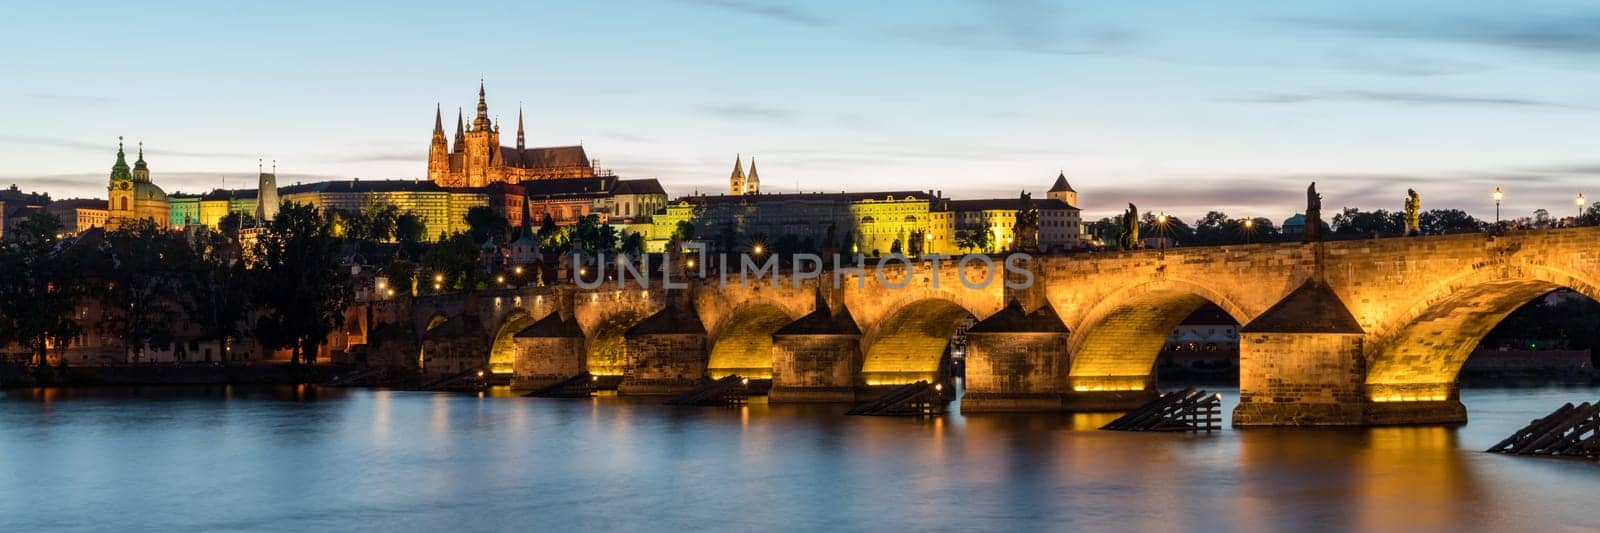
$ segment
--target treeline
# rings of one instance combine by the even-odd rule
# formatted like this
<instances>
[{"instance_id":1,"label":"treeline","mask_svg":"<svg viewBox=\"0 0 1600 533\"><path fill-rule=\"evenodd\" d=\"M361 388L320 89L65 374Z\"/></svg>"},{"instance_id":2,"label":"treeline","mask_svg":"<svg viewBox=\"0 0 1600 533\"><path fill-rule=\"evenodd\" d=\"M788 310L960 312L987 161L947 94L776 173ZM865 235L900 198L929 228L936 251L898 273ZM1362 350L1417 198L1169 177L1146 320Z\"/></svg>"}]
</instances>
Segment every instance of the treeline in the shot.
<instances>
[{"instance_id":1,"label":"treeline","mask_svg":"<svg viewBox=\"0 0 1600 533\"><path fill-rule=\"evenodd\" d=\"M262 227L253 242L241 241L238 220L230 231L202 228L180 231L163 230L148 220L131 221L112 231L92 231L76 236L65 235L60 219L46 212L39 212L17 225L0 244L0 346L16 345L25 349L35 363L43 364L50 348L60 350L86 335L106 335L122 340L128 358L137 361L147 351L169 347L188 326L200 330L200 339L218 341L224 346L248 334L270 349L291 349L293 363L314 361L317 345L337 327L354 296L342 240L335 232L336 217L312 206L285 203L277 217ZM253 329L245 330L249 314L257 313ZM85 331L83 324L98 324L98 331Z\"/></svg>"},{"instance_id":2,"label":"treeline","mask_svg":"<svg viewBox=\"0 0 1600 533\"><path fill-rule=\"evenodd\" d=\"M1144 212L1140 218L1140 236L1144 238L1166 238L1174 244L1189 246L1204 246L1275 242L1288 238L1299 239L1299 233L1286 234L1270 219L1259 217L1236 218L1219 211L1211 211L1191 224L1176 216L1166 215L1163 223L1155 212ZM1344 208L1326 221L1329 239L1346 239L1403 236L1405 232L1405 213L1401 211L1374 210L1366 211L1356 208ZM1480 220L1459 209L1437 209L1419 212L1418 220L1421 234L1436 235L1485 232L1492 229L1493 223ZM1528 229L1556 227L1563 224L1600 225L1600 205L1594 205L1579 217L1569 217L1564 221L1552 217L1542 209L1530 216L1502 221L1502 229ZM1116 243L1122 227L1118 219L1108 217L1087 224L1087 233L1101 243Z\"/></svg>"}]
</instances>

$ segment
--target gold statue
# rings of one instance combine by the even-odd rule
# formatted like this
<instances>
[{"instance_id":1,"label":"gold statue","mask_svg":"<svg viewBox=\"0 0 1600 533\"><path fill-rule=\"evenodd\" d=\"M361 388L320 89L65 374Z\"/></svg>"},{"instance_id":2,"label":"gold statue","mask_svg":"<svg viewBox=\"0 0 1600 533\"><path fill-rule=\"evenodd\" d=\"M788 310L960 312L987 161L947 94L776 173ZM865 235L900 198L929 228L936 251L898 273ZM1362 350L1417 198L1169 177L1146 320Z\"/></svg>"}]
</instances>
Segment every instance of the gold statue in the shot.
<instances>
[{"instance_id":1,"label":"gold statue","mask_svg":"<svg viewBox=\"0 0 1600 533\"><path fill-rule=\"evenodd\" d=\"M1421 235L1420 224L1420 214L1421 204L1419 194L1413 189L1408 189L1408 194L1405 203L1405 236Z\"/></svg>"}]
</instances>

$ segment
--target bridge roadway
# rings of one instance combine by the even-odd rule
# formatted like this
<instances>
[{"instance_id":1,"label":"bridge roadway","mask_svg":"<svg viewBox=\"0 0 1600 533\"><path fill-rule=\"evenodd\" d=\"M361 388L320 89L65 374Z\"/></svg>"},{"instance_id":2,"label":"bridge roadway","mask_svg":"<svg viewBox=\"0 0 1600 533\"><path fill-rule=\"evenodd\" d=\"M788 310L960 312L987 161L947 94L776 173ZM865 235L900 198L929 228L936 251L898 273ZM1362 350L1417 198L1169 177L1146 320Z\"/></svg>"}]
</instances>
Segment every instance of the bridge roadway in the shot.
<instances>
[{"instance_id":1,"label":"bridge roadway","mask_svg":"<svg viewBox=\"0 0 1600 533\"><path fill-rule=\"evenodd\" d=\"M1153 362L1174 326L1207 301L1218 305L1240 322L1240 405L1233 414L1234 425L1359 425L1466 422L1466 412L1458 398L1457 373L1477 342L1507 314L1541 294L1562 287L1600 299L1600 227L1513 232L1499 237L1479 234L1046 255L1022 265L1037 276L1030 288L1011 289L999 280L974 290L960 281L986 279L982 262L942 260L936 276L929 260L907 265L892 262L882 268L883 285L876 267L844 275L838 288L828 274L795 287L786 273L779 285L723 286L713 280L693 280L681 290L609 282L589 291L570 284L388 300L375 303L371 356L442 373L487 365L499 372L512 371L515 387L534 387L586 371L618 380L620 394L669 394L730 373L773 380L772 402L851 401L862 388L934 378L949 337L968 315L979 321L969 333L963 412L1125 409L1154 396Z\"/></svg>"}]
</instances>

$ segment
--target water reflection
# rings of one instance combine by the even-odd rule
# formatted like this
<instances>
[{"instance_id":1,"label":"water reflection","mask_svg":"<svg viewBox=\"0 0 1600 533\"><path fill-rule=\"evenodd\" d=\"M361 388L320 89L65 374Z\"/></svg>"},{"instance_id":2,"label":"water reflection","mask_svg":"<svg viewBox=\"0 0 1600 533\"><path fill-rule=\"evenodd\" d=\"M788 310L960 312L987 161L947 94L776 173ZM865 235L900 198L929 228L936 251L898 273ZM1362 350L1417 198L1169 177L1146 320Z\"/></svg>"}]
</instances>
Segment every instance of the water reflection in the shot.
<instances>
[{"instance_id":1,"label":"water reflection","mask_svg":"<svg viewBox=\"0 0 1600 533\"><path fill-rule=\"evenodd\" d=\"M185 530L548 529L1135 529L1139 530L1306 529L1572 529L1600 527L1591 499L1600 482L1600 465L1475 453L1548 408L1600 389L1462 393L1475 418L1467 427L1351 430L1229 430L1209 435L1095 432L1116 414L947 416L931 418L846 417L838 405L771 405L760 396L737 408L669 408L650 400L610 396L570 400L306 387L150 387L8 391L0 408L0 516L7 517L5 530L96 529L114 522L121 529Z\"/></svg>"}]
</instances>

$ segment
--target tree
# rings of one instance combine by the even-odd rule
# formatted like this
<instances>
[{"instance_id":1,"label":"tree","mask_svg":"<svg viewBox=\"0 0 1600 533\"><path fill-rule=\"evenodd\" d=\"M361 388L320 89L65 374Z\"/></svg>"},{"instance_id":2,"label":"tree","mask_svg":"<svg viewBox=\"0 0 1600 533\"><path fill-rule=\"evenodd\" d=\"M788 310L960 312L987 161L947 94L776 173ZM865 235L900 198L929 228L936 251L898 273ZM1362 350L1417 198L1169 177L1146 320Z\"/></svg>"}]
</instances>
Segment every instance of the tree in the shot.
<instances>
[{"instance_id":1,"label":"tree","mask_svg":"<svg viewBox=\"0 0 1600 533\"><path fill-rule=\"evenodd\" d=\"M926 234L924 230L916 230L908 233L908 255L919 257L924 254L924 245L926 241Z\"/></svg>"},{"instance_id":2,"label":"tree","mask_svg":"<svg viewBox=\"0 0 1600 533\"><path fill-rule=\"evenodd\" d=\"M686 220L681 220L676 223L671 238L675 239L679 242L688 242L696 240L697 236L694 224Z\"/></svg>"},{"instance_id":3,"label":"tree","mask_svg":"<svg viewBox=\"0 0 1600 533\"><path fill-rule=\"evenodd\" d=\"M1119 221L1110 217L1106 217L1087 224L1086 230L1090 236L1102 246L1109 246L1117 242L1121 229L1121 225Z\"/></svg>"},{"instance_id":4,"label":"tree","mask_svg":"<svg viewBox=\"0 0 1600 533\"><path fill-rule=\"evenodd\" d=\"M404 244L415 244L423 240L426 227L422 217L411 211L407 211L396 216L394 234L397 241Z\"/></svg>"},{"instance_id":5,"label":"tree","mask_svg":"<svg viewBox=\"0 0 1600 533\"><path fill-rule=\"evenodd\" d=\"M1331 225L1334 234L1351 237L1370 237L1388 235L1403 235L1405 224L1403 212L1391 212L1381 209L1373 211L1362 211L1356 208L1346 207L1343 211L1332 218Z\"/></svg>"},{"instance_id":6,"label":"tree","mask_svg":"<svg viewBox=\"0 0 1600 533\"><path fill-rule=\"evenodd\" d=\"M1147 211L1141 216L1141 234L1153 237L1163 237L1172 243L1195 243L1195 230L1178 217L1166 214L1166 220L1163 224L1156 213Z\"/></svg>"},{"instance_id":7,"label":"tree","mask_svg":"<svg viewBox=\"0 0 1600 533\"><path fill-rule=\"evenodd\" d=\"M959 248L965 251L987 252L992 243L992 234L985 228L975 228L971 229L958 230L956 236L956 242Z\"/></svg>"},{"instance_id":8,"label":"tree","mask_svg":"<svg viewBox=\"0 0 1600 533\"><path fill-rule=\"evenodd\" d=\"M341 263L340 246L330 224L315 206L290 202L285 204L257 243L258 275L255 292L257 305L268 312L258 320L258 335L266 346L292 349L291 364L314 363L318 346L342 321L344 311L354 299L348 271Z\"/></svg>"},{"instance_id":9,"label":"tree","mask_svg":"<svg viewBox=\"0 0 1600 533\"><path fill-rule=\"evenodd\" d=\"M231 349L233 339L240 334L243 320L252 308L249 272L228 238L220 232L204 231L197 235L191 247L178 249L183 253L182 259L175 262L183 267L179 271L179 285L183 288L180 301L186 316L201 328L204 338L216 340L221 344L223 353L219 354L219 359L225 360Z\"/></svg>"},{"instance_id":10,"label":"tree","mask_svg":"<svg viewBox=\"0 0 1600 533\"><path fill-rule=\"evenodd\" d=\"M1196 243L1202 245L1214 245L1231 244L1242 238L1240 231L1242 227L1240 221L1230 218L1226 214L1219 211L1209 211L1197 221L1194 228Z\"/></svg>"},{"instance_id":11,"label":"tree","mask_svg":"<svg viewBox=\"0 0 1600 533\"><path fill-rule=\"evenodd\" d=\"M478 283L484 279L478 260L480 251L479 245L469 233L462 232L447 237L435 243L423 254L422 269L423 282L432 286L435 282L440 284L439 290L463 290L476 287Z\"/></svg>"},{"instance_id":12,"label":"tree","mask_svg":"<svg viewBox=\"0 0 1600 533\"><path fill-rule=\"evenodd\" d=\"M571 246L592 256L599 253L616 251L618 242L618 233L616 229L608 224L601 224L598 215L591 214L579 220L577 224L572 230L571 241Z\"/></svg>"},{"instance_id":13,"label":"tree","mask_svg":"<svg viewBox=\"0 0 1600 533\"><path fill-rule=\"evenodd\" d=\"M391 203L382 203L372 200L365 205L359 218L363 228L362 232L365 239L382 242L386 242L396 239L397 226L399 217L402 216L397 206Z\"/></svg>"},{"instance_id":14,"label":"tree","mask_svg":"<svg viewBox=\"0 0 1600 533\"><path fill-rule=\"evenodd\" d=\"M47 362L47 348L52 345L64 350L69 341L81 334L82 330L74 318L87 287L83 265L86 254L84 247L75 242L61 241L62 224L56 216L40 211L19 223L6 235L7 239L0 243L0 344L17 343L27 348L36 364L43 365Z\"/></svg>"},{"instance_id":15,"label":"tree","mask_svg":"<svg viewBox=\"0 0 1600 533\"><path fill-rule=\"evenodd\" d=\"M1578 224L1582 226L1593 226L1600 225L1600 202L1596 202L1589 205L1589 206L1578 219Z\"/></svg>"},{"instance_id":16,"label":"tree","mask_svg":"<svg viewBox=\"0 0 1600 533\"><path fill-rule=\"evenodd\" d=\"M1487 230L1488 224L1458 209L1437 209L1423 212L1419 217L1419 221L1423 234L1478 233Z\"/></svg>"},{"instance_id":17,"label":"tree","mask_svg":"<svg viewBox=\"0 0 1600 533\"><path fill-rule=\"evenodd\" d=\"M182 263L187 251L187 244L178 235L166 232L147 219L126 220L118 229L107 233L104 253L94 270L106 284L105 290L96 292L103 305L102 329L121 338L127 354L132 361L140 361L148 349L170 347L178 332L175 326L181 317L181 306L176 296L182 289L175 266Z\"/></svg>"},{"instance_id":18,"label":"tree","mask_svg":"<svg viewBox=\"0 0 1600 533\"><path fill-rule=\"evenodd\" d=\"M231 239L237 240L242 229L256 226L256 221L253 216L247 213L235 211L230 211L221 218L217 224L217 230Z\"/></svg>"},{"instance_id":19,"label":"tree","mask_svg":"<svg viewBox=\"0 0 1600 533\"><path fill-rule=\"evenodd\" d=\"M504 242L510 229L508 219L486 206L476 206L469 209L465 216L465 220L469 227L468 231L476 244L480 245L491 240L496 240Z\"/></svg>"},{"instance_id":20,"label":"tree","mask_svg":"<svg viewBox=\"0 0 1600 533\"><path fill-rule=\"evenodd\" d=\"M619 249L620 252L635 258L640 257L644 251L644 239L641 233L628 233L622 240Z\"/></svg>"}]
</instances>

